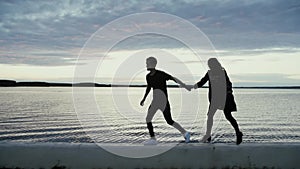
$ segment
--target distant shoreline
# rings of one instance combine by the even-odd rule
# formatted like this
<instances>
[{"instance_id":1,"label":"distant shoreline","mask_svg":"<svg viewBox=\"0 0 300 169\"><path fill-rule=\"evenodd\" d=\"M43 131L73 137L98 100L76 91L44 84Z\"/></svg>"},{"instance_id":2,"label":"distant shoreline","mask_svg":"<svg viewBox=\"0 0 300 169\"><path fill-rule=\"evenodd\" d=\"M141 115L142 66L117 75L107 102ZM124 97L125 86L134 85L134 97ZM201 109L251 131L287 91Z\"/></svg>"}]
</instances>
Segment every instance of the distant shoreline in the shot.
<instances>
[{"instance_id":1,"label":"distant shoreline","mask_svg":"<svg viewBox=\"0 0 300 169\"><path fill-rule=\"evenodd\" d=\"M41 82L36 81L28 82L19 82L12 80L0 80L0 87L146 87L146 85L130 85L110 84L103 84L87 82L77 83L61 83ZM242 87L234 87L232 88L241 89L300 89L300 86L246 86ZM169 88L179 88L179 86L177 85L168 85ZM207 88L207 86L202 87L205 88Z\"/></svg>"}]
</instances>

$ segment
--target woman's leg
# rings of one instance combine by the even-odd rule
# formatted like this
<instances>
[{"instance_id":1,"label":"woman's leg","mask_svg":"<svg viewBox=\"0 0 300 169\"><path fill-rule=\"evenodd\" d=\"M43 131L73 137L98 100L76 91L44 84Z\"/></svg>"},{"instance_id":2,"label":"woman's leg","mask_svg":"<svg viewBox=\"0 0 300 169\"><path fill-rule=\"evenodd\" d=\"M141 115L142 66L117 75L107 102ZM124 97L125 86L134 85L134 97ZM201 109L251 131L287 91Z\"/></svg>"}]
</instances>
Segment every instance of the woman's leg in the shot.
<instances>
[{"instance_id":1,"label":"woman's leg","mask_svg":"<svg viewBox=\"0 0 300 169\"><path fill-rule=\"evenodd\" d=\"M232 115L231 111L225 111L224 109L224 113L226 118L231 124L235 130L237 139L236 142L237 146L238 145L242 142L242 138L243 134L240 130L237 122Z\"/></svg>"},{"instance_id":2,"label":"woman's leg","mask_svg":"<svg viewBox=\"0 0 300 169\"><path fill-rule=\"evenodd\" d=\"M213 118L217 110L217 108L214 108L210 106L209 111L207 115L207 124L206 133L202 140L202 142L206 142L206 141L211 135L212 128L213 124Z\"/></svg>"},{"instance_id":3,"label":"woman's leg","mask_svg":"<svg viewBox=\"0 0 300 169\"><path fill-rule=\"evenodd\" d=\"M235 130L236 133L240 133L239 127L237 122L233 116L232 115L231 111L225 111L224 109L224 113L226 118L231 124Z\"/></svg>"}]
</instances>

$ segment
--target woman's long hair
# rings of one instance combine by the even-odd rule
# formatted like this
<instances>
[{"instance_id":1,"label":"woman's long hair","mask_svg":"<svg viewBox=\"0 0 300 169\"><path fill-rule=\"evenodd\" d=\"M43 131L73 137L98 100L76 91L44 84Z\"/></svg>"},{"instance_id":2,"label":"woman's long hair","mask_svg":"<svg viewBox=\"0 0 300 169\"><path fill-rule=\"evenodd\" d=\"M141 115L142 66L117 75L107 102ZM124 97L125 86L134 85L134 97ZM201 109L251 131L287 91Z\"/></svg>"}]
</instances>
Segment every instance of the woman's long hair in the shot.
<instances>
[{"instance_id":1,"label":"woman's long hair","mask_svg":"<svg viewBox=\"0 0 300 169\"><path fill-rule=\"evenodd\" d=\"M215 70L224 70L224 69L220 63L216 58L210 58L208 61L208 65L210 69L214 71Z\"/></svg>"}]
</instances>

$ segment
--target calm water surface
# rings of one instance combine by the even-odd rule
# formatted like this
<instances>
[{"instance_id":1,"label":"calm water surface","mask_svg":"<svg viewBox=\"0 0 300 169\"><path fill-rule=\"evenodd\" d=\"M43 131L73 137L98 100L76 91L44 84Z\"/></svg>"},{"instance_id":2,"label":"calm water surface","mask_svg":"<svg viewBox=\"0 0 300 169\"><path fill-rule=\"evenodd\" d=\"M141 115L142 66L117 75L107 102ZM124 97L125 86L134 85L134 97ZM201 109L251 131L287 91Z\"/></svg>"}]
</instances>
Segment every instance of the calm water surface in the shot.
<instances>
[{"instance_id":1,"label":"calm water surface","mask_svg":"<svg viewBox=\"0 0 300 169\"><path fill-rule=\"evenodd\" d=\"M112 143L127 143L132 144L141 143L148 138L148 132L145 123L146 112L151 100L151 96L148 97L144 107L139 106L140 100L143 96L145 88L116 89L119 90L127 90L126 94L114 91L113 96L110 88L95 88L95 94L96 102L99 108L99 112L89 116L95 116L94 120L88 121L81 120L81 116L77 116L73 103L72 88L39 88L35 87L23 88L0 88L0 141L27 142L89 142ZM234 93L238 108L238 112L233 113L239 124L244 134L244 142L255 143L300 143L300 90L278 89L235 89ZM207 89L202 89L189 93L180 89L168 89L172 113L174 120L180 123L183 127L192 132L192 140L200 140L205 131L205 125L207 109L208 105L207 100ZM214 143L235 143L235 134L233 129L224 116L222 111L218 111L214 117L213 140ZM184 139L177 130L166 124L161 112L157 112L153 122L158 141L166 143L180 142ZM122 103L122 99L129 101ZM182 93L189 94L183 97ZM101 118L98 123L97 118ZM89 101L85 102L88 106ZM198 100L194 98L198 96Z\"/></svg>"}]
</instances>

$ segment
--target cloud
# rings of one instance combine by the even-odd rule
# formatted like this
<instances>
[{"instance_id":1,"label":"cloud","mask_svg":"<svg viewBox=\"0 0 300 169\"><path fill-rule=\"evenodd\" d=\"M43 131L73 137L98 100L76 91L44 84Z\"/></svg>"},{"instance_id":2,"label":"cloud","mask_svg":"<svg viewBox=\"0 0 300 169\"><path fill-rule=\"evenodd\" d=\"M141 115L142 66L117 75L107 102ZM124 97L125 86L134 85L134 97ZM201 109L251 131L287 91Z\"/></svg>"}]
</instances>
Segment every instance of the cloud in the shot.
<instances>
[{"instance_id":1,"label":"cloud","mask_svg":"<svg viewBox=\"0 0 300 169\"><path fill-rule=\"evenodd\" d=\"M225 50L218 50L217 53L221 56L245 56L255 56L265 54L287 54L296 53L300 53L300 48L295 48L283 47L281 48L265 48L249 49ZM246 59L239 58L241 59L236 59L236 61L242 61Z\"/></svg>"},{"instance_id":2,"label":"cloud","mask_svg":"<svg viewBox=\"0 0 300 169\"><path fill-rule=\"evenodd\" d=\"M74 57L76 52L79 53L80 49L92 34L97 30L114 19L130 14L142 12L158 12L169 13L183 18L188 20L194 24L208 35L212 42L218 50L225 50L237 49L248 50L260 48L270 48L277 47L296 48L300 48L300 22L298 22L300 11L300 2L296 0L251 1L241 0L243 1L231 0L223 1L219 0L207 1L192 0L140 1L134 0L126 1L122 0L112 1L108 0L96 1L83 0L49 1L32 1L28 0L20 1L0 1L0 44L2 53L1 60L7 60L4 63L10 64L14 62L19 63L18 59L25 59L29 56L37 58L27 63L36 65L41 64L48 65L53 65L56 63L64 63L69 64L69 62L64 62L65 55L54 57L32 55L32 51L41 50L45 51L62 53L67 52ZM120 48L131 49L135 49L143 47L162 47L167 48L178 47L178 42L173 43L169 40L161 38L149 38L145 41L139 40L140 44L137 46L130 46L137 41L127 41L127 43L120 44ZM14 59L9 59L11 51L18 57ZM47 57L52 59L45 59Z\"/></svg>"},{"instance_id":3,"label":"cloud","mask_svg":"<svg viewBox=\"0 0 300 169\"><path fill-rule=\"evenodd\" d=\"M206 33L216 47L216 48L243 49L262 48L288 46L299 47L299 33L300 23L297 22L300 12L300 1L284 1L276 0L274 1L225 1L222 3L215 2L217 1L208 2L204 5L199 5L199 14L190 20Z\"/></svg>"},{"instance_id":4,"label":"cloud","mask_svg":"<svg viewBox=\"0 0 300 169\"><path fill-rule=\"evenodd\" d=\"M292 77L294 76L298 76L299 78L299 74L297 75L281 74L273 73L269 73L261 74L263 73L257 74L252 73L248 74L234 74L230 75L230 79L231 78L234 85L235 86L287 86L285 85L294 86L298 86L300 82L300 78L296 79Z\"/></svg>"},{"instance_id":5,"label":"cloud","mask_svg":"<svg viewBox=\"0 0 300 169\"><path fill-rule=\"evenodd\" d=\"M41 53L27 52L26 54L20 55L17 53L12 53L2 54L1 57L1 64L21 65L25 65L44 66L61 66L74 65L76 62L76 58L66 53Z\"/></svg>"}]
</instances>

